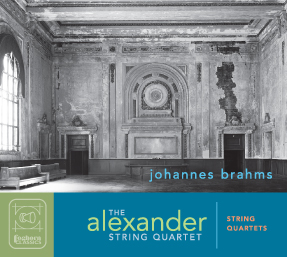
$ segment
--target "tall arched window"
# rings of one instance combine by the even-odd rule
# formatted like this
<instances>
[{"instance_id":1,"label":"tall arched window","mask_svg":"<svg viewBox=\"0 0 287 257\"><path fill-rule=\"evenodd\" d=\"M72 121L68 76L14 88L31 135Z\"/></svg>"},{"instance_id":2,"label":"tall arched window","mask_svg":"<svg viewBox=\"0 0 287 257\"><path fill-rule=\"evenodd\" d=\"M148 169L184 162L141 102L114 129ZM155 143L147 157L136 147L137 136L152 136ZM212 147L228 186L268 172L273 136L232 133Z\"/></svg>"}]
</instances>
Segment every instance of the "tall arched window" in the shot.
<instances>
[{"instance_id":1,"label":"tall arched window","mask_svg":"<svg viewBox=\"0 0 287 257\"><path fill-rule=\"evenodd\" d=\"M19 83L19 64L12 52L4 55L3 61L3 69L1 78L0 95L0 150L9 151L19 151Z\"/></svg>"}]
</instances>

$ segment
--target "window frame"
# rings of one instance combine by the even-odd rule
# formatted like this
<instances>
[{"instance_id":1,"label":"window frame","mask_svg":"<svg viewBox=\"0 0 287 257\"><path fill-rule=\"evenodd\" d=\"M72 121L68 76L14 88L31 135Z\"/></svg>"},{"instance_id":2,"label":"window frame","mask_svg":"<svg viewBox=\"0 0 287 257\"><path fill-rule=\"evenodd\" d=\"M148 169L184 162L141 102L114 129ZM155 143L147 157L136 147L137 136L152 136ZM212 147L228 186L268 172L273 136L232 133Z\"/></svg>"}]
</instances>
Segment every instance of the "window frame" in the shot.
<instances>
[{"instance_id":1,"label":"window frame","mask_svg":"<svg viewBox=\"0 0 287 257\"><path fill-rule=\"evenodd\" d=\"M3 68L1 75L0 88L0 112L2 116L4 114L1 111L3 102L1 101L6 100L6 108L7 110L6 123L0 118L0 124L1 128L0 133L0 152L6 154L16 154L20 153L20 109L21 81L19 76L20 72L20 66L18 61L13 52L5 54L2 60L0 60L3 64ZM2 129L6 127L7 139L5 146L3 141L5 130ZM6 77L6 87L4 84L4 74ZM6 66L3 63L7 57ZM9 139L9 134L12 133L11 139ZM13 69L9 73L9 67ZM10 109L12 106L12 112ZM15 90L17 91L15 95ZM12 114L12 117L9 116Z\"/></svg>"}]
</instances>

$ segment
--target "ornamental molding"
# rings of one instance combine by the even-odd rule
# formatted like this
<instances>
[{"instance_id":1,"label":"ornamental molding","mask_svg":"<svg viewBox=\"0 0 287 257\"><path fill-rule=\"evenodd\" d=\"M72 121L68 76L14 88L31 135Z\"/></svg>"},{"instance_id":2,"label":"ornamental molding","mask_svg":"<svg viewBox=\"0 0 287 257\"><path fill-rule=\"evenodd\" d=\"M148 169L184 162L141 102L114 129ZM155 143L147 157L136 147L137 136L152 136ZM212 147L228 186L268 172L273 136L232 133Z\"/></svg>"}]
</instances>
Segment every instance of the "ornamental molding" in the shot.
<instances>
[{"instance_id":1,"label":"ornamental molding","mask_svg":"<svg viewBox=\"0 0 287 257\"><path fill-rule=\"evenodd\" d=\"M92 46L94 47L87 47L83 48L77 47L54 47L54 53L59 54L98 54L103 52L102 47L100 46L96 46L98 47Z\"/></svg>"},{"instance_id":2,"label":"ornamental molding","mask_svg":"<svg viewBox=\"0 0 287 257\"><path fill-rule=\"evenodd\" d=\"M57 128L60 134L91 134L95 134L97 132L98 128L97 126L86 126L82 127L68 126L58 126Z\"/></svg>"},{"instance_id":3,"label":"ornamental molding","mask_svg":"<svg viewBox=\"0 0 287 257\"><path fill-rule=\"evenodd\" d=\"M32 53L32 49L33 47L39 51L43 57L47 58L49 60L53 59L52 58L52 54L50 50L50 49L45 46L47 42L42 38L43 39L38 39L34 36L30 34L26 35L29 37L30 37L30 42L26 42L29 44L26 44L27 52ZM29 64L30 62L30 57L32 60L33 56L31 55L30 55L28 61ZM41 44L41 40L43 42L45 42L45 44Z\"/></svg>"},{"instance_id":4,"label":"ornamental molding","mask_svg":"<svg viewBox=\"0 0 287 257\"><path fill-rule=\"evenodd\" d=\"M262 50L267 46L273 43L274 41L274 39L279 38L281 35L281 31L279 27L278 18L276 21L276 19L270 22L269 23L265 29L262 33L262 34L266 34L261 38L260 37L260 42L261 50Z\"/></svg>"},{"instance_id":5,"label":"ornamental molding","mask_svg":"<svg viewBox=\"0 0 287 257\"><path fill-rule=\"evenodd\" d=\"M242 125L236 126L226 126L222 125L216 126L218 133L223 134L250 134L254 132L256 128L255 124L251 123L245 123L247 124L240 126Z\"/></svg>"},{"instance_id":6,"label":"ornamental molding","mask_svg":"<svg viewBox=\"0 0 287 257\"><path fill-rule=\"evenodd\" d=\"M217 133L216 138L217 136L216 145L216 154L218 158L224 158L224 134L245 134L245 157L246 159L251 158L254 156L254 151L255 147L254 142L254 136L253 132L255 131L256 127L254 123L247 123L244 125L240 126L227 126L221 125L221 124L216 127L217 131Z\"/></svg>"},{"instance_id":7,"label":"ornamental molding","mask_svg":"<svg viewBox=\"0 0 287 257\"><path fill-rule=\"evenodd\" d=\"M258 43L232 42L225 41L223 42L203 43L195 43L195 53L212 53L231 54L235 53L240 54L255 54L259 51Z\"/></svg>"},{"instance_id":8,"label":"ornamental molding","mask_svg":"<svg viewBox=\"0 0 287 257\"><path fill-rule=\"evenodd\" d=\"M26 14L24 10L13 0L1 0L0 2L0 6L2 6L4 10L8 12L20 25L26 29L25 34L34 36L35 40L38 41L45 51L50 57L51 54L51 46L50 42L52 42L52 37L48 35L46 31L42 28L35 18L32 17Z\"/></svg>"},{"instance_id":9,"label":"ornamental molding","mask_svg":"<svg viewBox=\"0 0 287 257\"><path fill-rule=\"evenodd\" d=\"M279 14L280 15L276 17L277 19L277 23L279 34L279 39L283 33L286 32L287 28L287 15L286 10L284 10Z\"/></svg>"},{"instance_id":10,"label":"ornamental molding","mask_svg":"<svg viewBox=\"0 0 287 257\"><path fill-rule=\"evenodd\" d=\"M186 46L123 46L122 49L122 53L189 53L189 48Z\"/></svg>"},{"instance_id":11,"label":"ornamental molding","mask_svg":"<svg viewBox=\"0 0 287 257\"><path fill-rule=\"evenodd\" d=\"M183 75L182 71L175 67L166 64L158 63L146 63L133 68L128 75L125 82L124 103L124 113L123 115L124 123L129 123L133 118L142 117L148 118L149 117L155 117L168 119L171 115L175 118L179 117L184 118L188 123L188 88L185 76ZM153 75L157 75L157 77L153 77Z\"/></svg>"},{"instance_id":12,"label":"ornamental molding","mask_svg":"<svg viewBox=\"0 0 287 257\"><path fill-rule=\"evenodd\" d=\"M158 80L153 80L145 85L142 91L141 99L142 105L142 110L170 110L171 108L171 95L172 97L171 91L167 84L162 81Z\"/></svg>"},{"instance_id":13,"label":"ornamental molding","mask_svg":"<svg viewBox=\"0 0 287 257\"><path fill-rule=\"evenodd\" d=\"M122 125L121 129L126 135L130 132L145 132L143 131L149 132L156 131L167 132L165 131L181 132L184 134L189 134L192 128L191 124L187 123L182 123L182 119L178 118L161 118L163 119L157 118L134 118L133 120L132 118L132 123L124 124Z\"/></svg>"},{"instance_id":14,"label":"ornamental molding","mask_svg":"<svg viewBox=\"0 0 287 257\"><path fill-rule=\"evenodd\" d=\"M76 4L71 1L60 1L57 3L57 7L176 7L195 6L193 7L200 6L205 6L209 7L216 6L229 6L227 7L234 6L269 6L271 3L261 1L255 2L230 2L226 1L220 2L203 2L199 1L195 2L186 2L182 1L174 2L166 2L162 1L152 2L144 1L146 2L135 2L137 1L118 3L100 3L88 1L78 2ZM55 3L49 1L43 2L44 1L39 2L39 0L29 0L28 7L55 7ZM284 7L284 3L275 2L271 5Z\"/></svg>"},{"instance_id":15,"label":"ornamental molding","mask_svg":"<svg viewBox=\"0 0 287 257\"><path fill-rule=\"evenodd\" d=\"M17 21L23 26L24 26L26 19L26 14L24 10L20 7L19 6L14 0L1 0L0 2L0 6L1 6Z\"/></svg>"},{"instance_id":16,"label":"ornamental molding","mask_svg":"<svg viewBox=\"0 0 287 257\"><path fill-rule=\"evenodd\" d=\"M59 148L60 158L65 159L67 158L68 142L68 135L88 135L89 137L89 158L91 159L95 158L95 149L97 136L96 131L97 133L98 127L96 126L86 126L82 127L68 126L61 126L61 125L57 127L60 135L59 138Z\"/></svg>"},{"instance_id":17,"label":"ornamental molding","mask_svg":"<svg viewBox=\"0 0 287 257\"><path fill-rule=\"evenodd\" d=\"M40 52L44 52L45 55L50 61L52 53L52 48L51 41L52 43L52 38L48 36L46 32L42 29L35 19L32 19L31 17L27 17L26 25L27 29L25 31L25 36L30 39L30 40L33 44Z\"/></svg>"}]
</instances>

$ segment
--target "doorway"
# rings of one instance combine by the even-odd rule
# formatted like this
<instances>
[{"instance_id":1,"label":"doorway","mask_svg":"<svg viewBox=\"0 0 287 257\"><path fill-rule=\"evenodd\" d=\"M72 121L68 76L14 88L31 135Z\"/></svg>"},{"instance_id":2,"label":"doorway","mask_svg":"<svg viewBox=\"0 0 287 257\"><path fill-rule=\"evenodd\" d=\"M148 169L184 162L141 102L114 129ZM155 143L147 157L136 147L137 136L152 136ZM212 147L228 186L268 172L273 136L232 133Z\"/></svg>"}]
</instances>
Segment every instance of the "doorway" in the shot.
<instances>
[{"instance_id":1,"label":"doorway","mask_svg":"<svg viewBox=\"0 0 287 257\"><path fill-rule=\"evenodd\" d=\"M224 168L225 172L229 173L234 172L244 172L245 166L245 155L244 134L228 134L224 135Z\"/></svg>"},{"instance_id":2,"label":"doorway","mask_svg":"<svg viewBox=\"0 0 287 257\"><path fill-rule=\"evenodd\" d=\"M70 151L70 175L88 175L88 151Z\"/></svg>"},{"instance_id":3,"label":"doorway","mask_svg":"<svg viewBox=\"0 0 287 257\"><path fill-rule=\"evenodd\" d=\"M88 149L89 144L88 139L89 141L88 135L69 135L68 138L68 151L67 170L69 175L88 175L88 165L89 153Z\"/></svg>"}]
</instances>

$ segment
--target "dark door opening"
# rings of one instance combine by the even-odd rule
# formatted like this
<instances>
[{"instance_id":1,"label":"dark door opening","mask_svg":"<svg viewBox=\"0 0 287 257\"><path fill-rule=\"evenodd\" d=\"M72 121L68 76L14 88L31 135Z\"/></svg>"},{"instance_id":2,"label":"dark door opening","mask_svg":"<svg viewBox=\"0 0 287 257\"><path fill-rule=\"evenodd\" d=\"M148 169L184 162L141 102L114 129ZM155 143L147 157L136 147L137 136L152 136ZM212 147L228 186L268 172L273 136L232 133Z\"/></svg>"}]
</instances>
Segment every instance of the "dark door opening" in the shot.
<instances>
[{"instance_id":1,"label":"dark door opening","mask_svg":"<svg viewBox=\"0 0 287 257\"><path fill-rule=\"evenodd\" d=\"M232 172L243 172L244 168L244 155L243 157L244 151L240 150L225 150L224 153L225 168L225 172L231 173Z\"/></svg>"},{"instance_id":2,"label":"dark door opening","mask_svg":"<svg viewBox=\"0 0 287 257\"><path fill-rule=\"evenodd\" d=\"M70 174L73 175L88 175L88 151L70 151Z\"/></svg>"},{"instance_id":3,"label":"dark door opening","mask_svg":"<svg viewBox=\"0 0 287 257\"><path fill-rule=\"evenodd\" d=\"M224 135L224 168L225 172L231 173L232 172L243 172L245 167L245 152L244 147L245 149L244 142L244 135L242 134L226 134L228 135Z\"/></svg>"},{"instance_id":4,"label":"dark door opening","mask_svg":"<svg viewBox=\"0 0 287 257\"><path fill-rule=\"evenodd\" d=\"M89 156L88 145L88 136L86 135L69 135L68 138L68 151L67 170L69 175L88 175L88 160Z\"/></svg>"}]
</instances>

